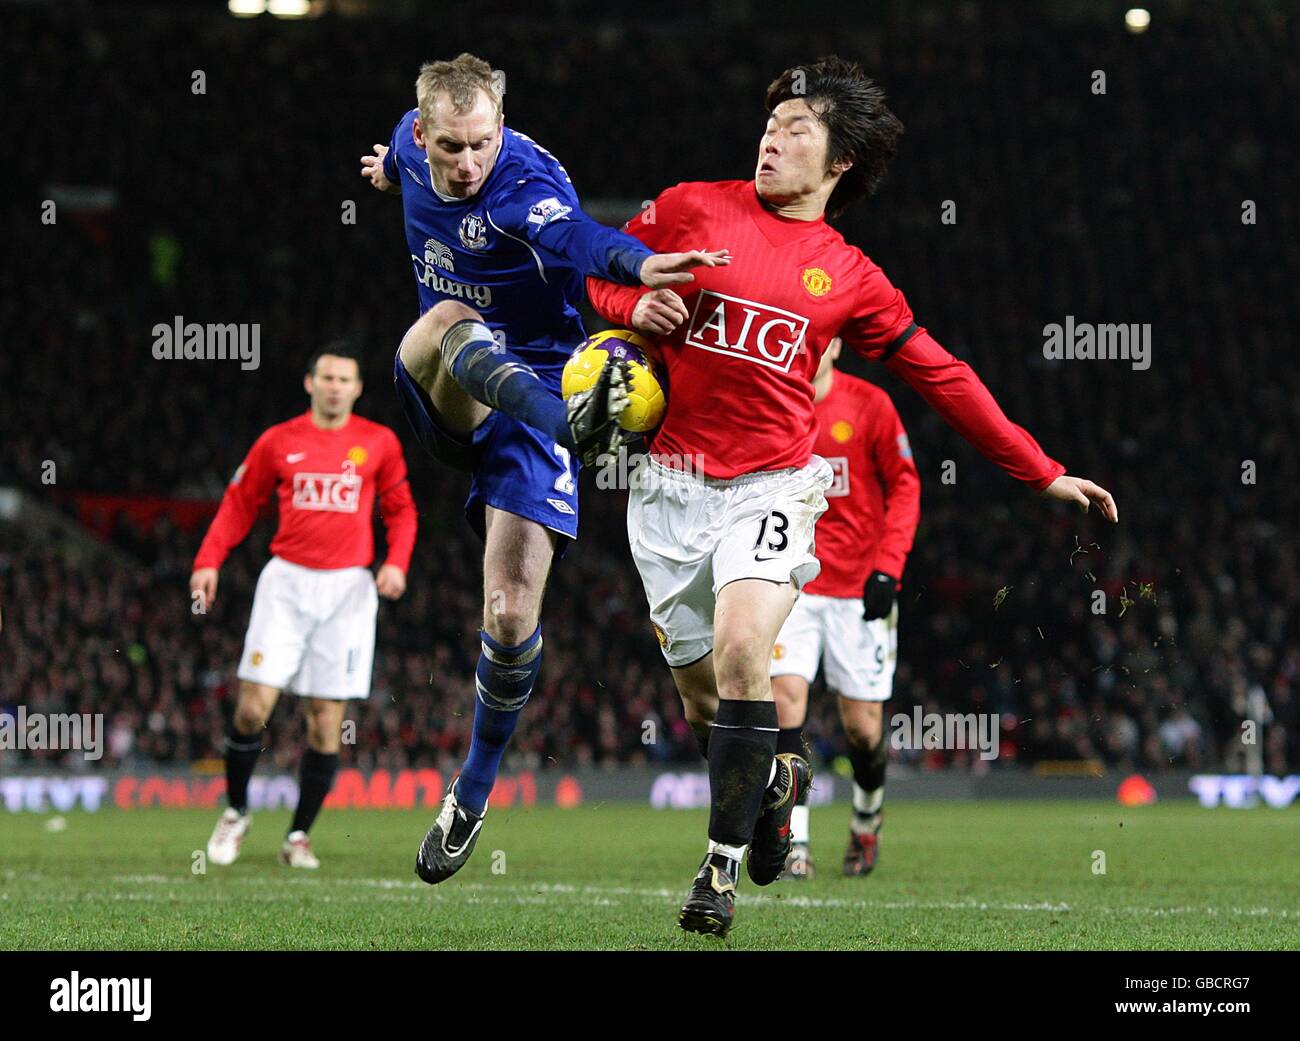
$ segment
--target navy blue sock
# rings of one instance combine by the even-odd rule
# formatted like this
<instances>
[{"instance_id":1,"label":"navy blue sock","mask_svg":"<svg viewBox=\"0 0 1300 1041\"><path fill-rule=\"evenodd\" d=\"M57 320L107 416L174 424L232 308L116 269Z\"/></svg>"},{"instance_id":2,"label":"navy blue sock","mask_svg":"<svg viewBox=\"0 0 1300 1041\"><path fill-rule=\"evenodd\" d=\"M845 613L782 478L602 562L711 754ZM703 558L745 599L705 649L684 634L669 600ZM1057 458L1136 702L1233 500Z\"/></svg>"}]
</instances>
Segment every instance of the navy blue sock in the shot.
<instances>
[{"instance_id":1,"label":"navy blue sock","mask_svg":"<svg viewBox=\"0 0 1300 1041\"><path fill-rule=\"evenodd\" d=\"M568 425L566 408L562 398L542 383L532 367L507 348L494 340L489 329L482 322L466 319L454 323L444 335L442 346L444 363L457 384L474 399L534 427L571 451L577 450Z\"/></svg>"},{"instance_id":2,"label":"navy blue sock","mask_svg":"<svg viewBox=\"0 0 1300 1041\"><path fill-rule=\"evenodd\" d=\"M457 800L465 808L479 815L485 810L501 761L522 709L528 698L539 674L542 660L542 640L540 624L532 635L517 646L503 646L485 632L481 632L481 652L476 672L476 702L470 749L456 785Z\"/></svg>"}]
</instances>

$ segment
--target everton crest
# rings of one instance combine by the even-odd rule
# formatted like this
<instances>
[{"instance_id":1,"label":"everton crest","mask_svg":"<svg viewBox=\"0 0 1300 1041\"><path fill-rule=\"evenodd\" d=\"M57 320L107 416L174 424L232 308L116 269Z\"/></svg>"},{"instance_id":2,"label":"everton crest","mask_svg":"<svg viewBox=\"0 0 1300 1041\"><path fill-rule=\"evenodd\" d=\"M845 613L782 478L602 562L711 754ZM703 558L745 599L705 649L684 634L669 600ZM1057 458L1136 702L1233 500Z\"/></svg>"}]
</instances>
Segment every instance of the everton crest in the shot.
<instances>
[{"instance_id":1,"label":"everton crest","mask_svg":"<svg viewBox=\"0 0 1300 1041\"><path fill-rule=\"evenodd\" d=\"M461 242L467 249L480 250L485 248L487 244L486 235L486 226L482 217L476 214L469 214L462 221L459 228L459 237Z\"/></svg>"}]
</instances>

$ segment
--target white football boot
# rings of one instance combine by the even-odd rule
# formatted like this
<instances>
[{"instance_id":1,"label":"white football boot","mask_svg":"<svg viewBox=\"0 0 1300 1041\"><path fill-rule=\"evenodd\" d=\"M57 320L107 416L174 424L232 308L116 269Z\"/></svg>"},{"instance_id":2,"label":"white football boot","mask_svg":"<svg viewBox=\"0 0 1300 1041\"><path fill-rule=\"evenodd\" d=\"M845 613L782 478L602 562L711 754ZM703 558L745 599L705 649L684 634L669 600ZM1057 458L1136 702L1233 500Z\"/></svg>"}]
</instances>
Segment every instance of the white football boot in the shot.
<instances>
[{"instance_id":1,"label":"white football boot","mask_svg":"<svg viewBox=\"0 0 1300 1041\"><path fill-rule=\"evenodd\" d=\"M223 866L232 864L238 857L241 844L251 825L251 818L247 813L242 814L233 808L226 808L219 819L207 844L207 856L210 863Z\"/></svg>"},{"instance_id":2,"label":"white football boot","mask_svg":"<svg viewBox=\"0 0 1300 1041\"><path fill-rule=\"evenodd\" d=\"M317 869L321 865L318 859L312 852L309 838L306 832L300 830L292 832L286 837L280 852L280 859L282 863L293 868L310 869Z\"/></svg>"}]
</instances>

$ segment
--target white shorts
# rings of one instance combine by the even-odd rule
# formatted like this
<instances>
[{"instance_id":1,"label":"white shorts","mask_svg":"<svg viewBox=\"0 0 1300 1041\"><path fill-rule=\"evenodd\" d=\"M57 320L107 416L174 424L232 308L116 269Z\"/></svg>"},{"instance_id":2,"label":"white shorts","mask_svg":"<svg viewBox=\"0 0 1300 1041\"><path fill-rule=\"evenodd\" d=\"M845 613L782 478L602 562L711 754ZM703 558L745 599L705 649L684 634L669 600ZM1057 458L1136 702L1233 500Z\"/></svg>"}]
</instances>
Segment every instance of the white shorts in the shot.
<instances>
[{"instance_id":1,"label":"white shorts","mask_svg":"<svg viewBox=\"0 0 1300 1041\"><path fill-rule=\"evenodd\" d=\"M891 697L897 654L897 603L888 617L867 621L862 618L863 600L804 594L799 598L777 638L770 670L770 675L798 675L810 684L815 680L820 665L824 666L826 682L832 692L847 699L862 701L885 701Z\"/></svg>"},{"instance_id":2,"label":"white shorts","mask_svg":"<svg viewBox=\"0 0 1300 1041\"><path fill-rule=\"evenodd\" d=\"M378 599L374 578L368 568L358 567L326 570L310 569L272 556L258 580L238 678L300 695L339 700L367 698L370 690Z\"/></svg>"},{"instance_id":3,"label":"white shorts","mask_svg":"<svg viewBox=\"0 0 1300 1041\"><path fill-rule=\"evenodd\" d=\"M736 580L754 578L801 587L821 572L814 551L814 525L827 506L825 491L833 480L830 465L816 455L805 467L745 475L727 481L683 473L650 461L643 479L630 489L627 517L631 552L643 582L656 634L670 667L683 667L705 657L713 648L714 612L718 590Z\"/></svg>"}]
</instances>

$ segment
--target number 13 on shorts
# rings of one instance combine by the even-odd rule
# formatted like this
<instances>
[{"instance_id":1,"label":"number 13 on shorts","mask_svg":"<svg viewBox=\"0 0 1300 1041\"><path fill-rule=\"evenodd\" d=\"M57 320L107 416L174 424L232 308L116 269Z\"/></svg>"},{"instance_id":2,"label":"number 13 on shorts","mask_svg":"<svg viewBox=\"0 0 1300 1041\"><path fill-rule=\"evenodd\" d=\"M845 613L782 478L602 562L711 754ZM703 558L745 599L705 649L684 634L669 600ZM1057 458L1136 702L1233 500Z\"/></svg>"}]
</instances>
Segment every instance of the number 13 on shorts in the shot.
<instances>
[{"instance_id":1,"label":"number 13 on shorts","mask_svg":"<svg viewBox=\"0 0 1300 1041\"><path fill-rule=\"evenodd\" d=\"M789 519L787 514L781 511L773 510L762 518L758 534L753 546L756 561L770 560L773 556L784 552L789 546L790 542L788 534L789 526Z\"/></svg>"}]
</instances>

